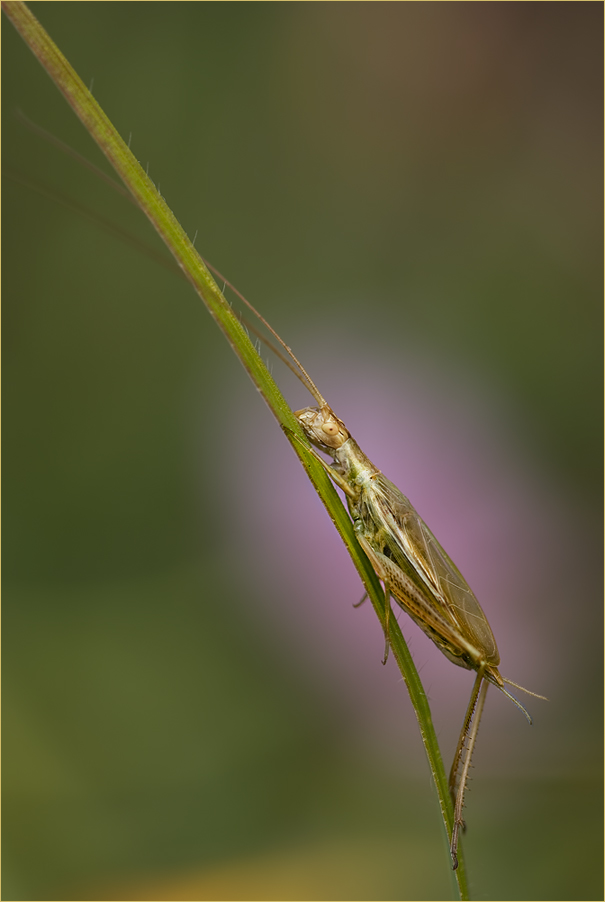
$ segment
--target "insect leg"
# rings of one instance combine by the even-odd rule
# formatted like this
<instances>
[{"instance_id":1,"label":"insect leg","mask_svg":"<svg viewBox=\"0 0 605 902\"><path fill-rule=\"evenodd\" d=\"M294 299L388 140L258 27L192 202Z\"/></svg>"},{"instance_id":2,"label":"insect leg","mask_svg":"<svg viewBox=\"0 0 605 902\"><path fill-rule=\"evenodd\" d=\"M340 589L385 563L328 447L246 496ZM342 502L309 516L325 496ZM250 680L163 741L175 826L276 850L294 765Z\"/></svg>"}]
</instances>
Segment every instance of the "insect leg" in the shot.
<instances>
[{"instance_id":1,"label":"insect leg","mask_svg":"<svg viewBox=\"0 0 605 902\"><path fill-rule=\"evenodd\" d=\"M454 805L454 819L450 850L452 859L452 866L454 870L458 867L457 851L460 828L464 829L464 821L462 815L464 796L470 766L489 683L485 680L482 668L478 673L474 684L450 775L449 785ZM467 736L468 736L468 745L457 788L456 783L457 771L462 757Z\"/></svg>"},{"instance_id":2,"label":"insect leg","mask_svg":"<svg viewBox=\"0 0 605 902\"><path fill-rule=\"evenodd\" d=\"M322 465L328 475L345 494L350 498L357 499L358 494L336 470L326 462L316 450L306 444L288 427L282 426L282 430L290 435L308 452Z\"/></svg>"},{"instance_id":3,"label":"insect leg","mask_svg":"<svg viewBox=\"0 0 605 902\"><path fill-rule=\"evenodd\" d=\"M385 651L382 664L386 665L388 658L390 647L390 619L391 609L390 600L391 594L389 582L385 580L384 583L385 611Z\"/></svg>"},{"instance_id":4,"label":"insect leg","mask_svg":"<svg viewBox=\"0 0 605 902\"><path fill-rule=\"evenodd\" d=\"M465 717L451 768L449 779L449 789L453 804L455 805L456 801L457 777L460 764L471 723L479 692L480 685L483 678L482 673L478 672L468 705Z\"/></svg>"}]
</instances>

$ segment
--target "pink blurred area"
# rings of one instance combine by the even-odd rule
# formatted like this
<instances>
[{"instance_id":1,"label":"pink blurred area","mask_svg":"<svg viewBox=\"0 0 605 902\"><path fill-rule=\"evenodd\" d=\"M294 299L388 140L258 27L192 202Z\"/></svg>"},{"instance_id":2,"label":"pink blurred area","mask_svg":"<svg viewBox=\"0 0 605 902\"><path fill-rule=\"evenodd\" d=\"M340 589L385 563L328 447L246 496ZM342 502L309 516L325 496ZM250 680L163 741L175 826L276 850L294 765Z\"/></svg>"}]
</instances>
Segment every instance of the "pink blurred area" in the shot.
<instances>
[{"instance_id":1,"label":"pink blurred area","mask_svg":"<svg viewBox=\"0 0 605 902\"><path fill-rule=\"evenodd\" d=\"M312 377L372 461L406 494L471 584L499 642L502 675L540 694L557 697L571 677L560 669L567 642L565 618L575 574L560 567L563 556L581 554L582 531L561 530L561 522L582 521L581 502L562 490L554 473L542 470L524 439L523 418L503 389L453 359L435 359L428 349L414 348L386 360L377 341L365 341L361 332L329 325L320 336L296 342L303 363L313 358ZM381 629L370 604L354 609L363 591L359 578L321 503L270 415L243 391L230 418L233 427L226 463L240 504L232 535L260 589L259 603L276 637L281 636L289 655L338 697L349 713L351 731L384 757L396 761L411 750L420 769L425 767L421 743L409 739L415 721L395 665L380 666L384 645ZM474 675L451 664L400 610L395 610L433 704L440 733L455 744ZM490 726L480 738L497 760L482 760L482 767L498 769L503 758L512 769L527 765L524 744L533 738L522 715L494 689L488 704ZM546 703L512 689L540 724L550 713ZM550 752L548 768L555 770L568 758L567 746ZM594 603L589 593L577 597L573 616ZM242 467L242 435L246 448ZM291 390L298 400L303 389Z\"/></svg>"}]
</instances>

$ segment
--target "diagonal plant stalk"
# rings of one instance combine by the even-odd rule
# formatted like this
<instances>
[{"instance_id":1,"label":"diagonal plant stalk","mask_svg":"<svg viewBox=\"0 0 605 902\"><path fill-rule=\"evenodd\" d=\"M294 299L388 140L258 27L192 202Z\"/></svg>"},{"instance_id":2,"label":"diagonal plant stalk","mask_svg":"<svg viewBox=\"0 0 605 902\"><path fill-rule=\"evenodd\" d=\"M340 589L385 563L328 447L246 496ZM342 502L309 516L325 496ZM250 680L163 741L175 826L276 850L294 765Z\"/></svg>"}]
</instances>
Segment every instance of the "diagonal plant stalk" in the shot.
<instances>
[{"instance_id":1,"label":"diagonal plant stalk","mask_svg":"<svg viewBox=\"0 0 605 902\"><path fill-rule=\"evenodd\" d=\"M289 407L242 326L196 250L171 211L99 105L26 5L16 1L1 3L4 11L101 149L169 249L186 277L191 283L221 329L290 441L346 546L384 629L385 623L385 598L376 574L356 539L350 518L325 471L311 453L298 421ZM389 627L390 645L407 687L417 718L435 786L447 835L451 839L453 815L447 780L427 698L397 621L392 616ZM454 872L460 899L469 899L463 854L459 849L459 868ZM448 869L450 865L449 848L444 845Z\"/></svg>"}]
</instances>

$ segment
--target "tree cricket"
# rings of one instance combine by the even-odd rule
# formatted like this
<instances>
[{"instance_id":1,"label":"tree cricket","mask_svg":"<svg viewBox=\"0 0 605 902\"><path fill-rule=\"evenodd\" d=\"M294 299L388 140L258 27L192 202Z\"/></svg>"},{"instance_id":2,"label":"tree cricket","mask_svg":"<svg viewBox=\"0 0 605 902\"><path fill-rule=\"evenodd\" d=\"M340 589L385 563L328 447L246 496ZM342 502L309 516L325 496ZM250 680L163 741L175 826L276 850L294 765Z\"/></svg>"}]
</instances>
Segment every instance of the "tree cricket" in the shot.
<instances>
[{"instance_id":1,"label":"tree cricket","mask_svg":"<svg viewBox=\"0 0 605 902\"><path fill-rule=\"evenodd\" d=\"M228 286L273 336L279 347L267 340L246 320L245 325L265 343L299 379L313 397L317 406L304 408L294 413L312 447L307 449L318 460L329 476L345 495L356 538L384 588L385 616L385 664L390 645L389 628L392 597L453 664L477 672L449 775L449 789L454 809L450 849L453 869L458 867L457 852L460 830L465 827L462 815L468 776L488 687L491 682L520 709L531 725L531 718L523 705L504 687L506 683L538 698L544 698L501 676L498 669L500 658L494 636L480 605L465 579L409 501L368 458L326 401L305 369L285 342L245 297L217 270L205 261L209 269ZM26 120L26 124L65 150L93 171L101 171L44 131ZM130 195L112 180L99 173L130 200ZM328 454L332 463L326 462L317 451ZM165 257L163 263L173 269L171 261Z\"/></svg>"},{"instance_id":2,"label":"tree cricket","mask_svg":"<svg viewBox=\"0 0 605 902\"><path fill-rule=\"evenodd\" d=\"M384 664L389 650L390 598L394 599L453 664L477 672L450 772L449 788L454 808L454 819L450 847L453 870L458 867L457 851L460 829L466 829L462 814L468 775L488 687L491 682L517 706L531 725L531 717L524 707L505 687L505 682L537 698L545 698L500 675L498 668L500 658L495 639L486 617L468 583L409 501L367 457L318 390L314 382L288 346L248 301L227 282L230 287L271 333L290 359L285 358L273 345L268 345L298 377L316 401L317 407L307 407L294 412L306 437L313 446L310 450L345 496L357 539L383 586L386 618ZM332 463L327 463L315 449L330 455Z\"/></svg>"}]
</instances>

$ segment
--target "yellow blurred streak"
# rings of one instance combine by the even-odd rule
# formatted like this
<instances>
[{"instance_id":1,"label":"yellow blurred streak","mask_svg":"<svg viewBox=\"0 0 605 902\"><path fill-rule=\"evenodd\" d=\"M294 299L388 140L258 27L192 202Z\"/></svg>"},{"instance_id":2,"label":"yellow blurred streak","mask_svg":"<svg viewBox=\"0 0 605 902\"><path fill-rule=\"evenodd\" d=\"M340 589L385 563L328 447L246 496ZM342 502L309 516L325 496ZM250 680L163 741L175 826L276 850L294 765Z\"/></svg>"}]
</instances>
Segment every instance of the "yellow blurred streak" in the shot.
<instances>
[{"instance_id":1,"label":"yellow blurred streak","mask_svg":"<svg viewBox=\"0 0 605 902\"><path fill-rule=\"evenodd\" d=\"M110 887L97 888L80 898L98 898L128 902L132 900L173 900L177 902L188 900L295 900L398 898L402 899L427 898L426 891L439 890L435 885L434 850L403 837L396 839L391 835L383 840L373 837L367 840L346 841L342 838L328 840L319 846L303 847L234 860L210 869L181 873ZM448 895L447 878L443 882L442 892Z\"/></svg>"}]
</instances>

